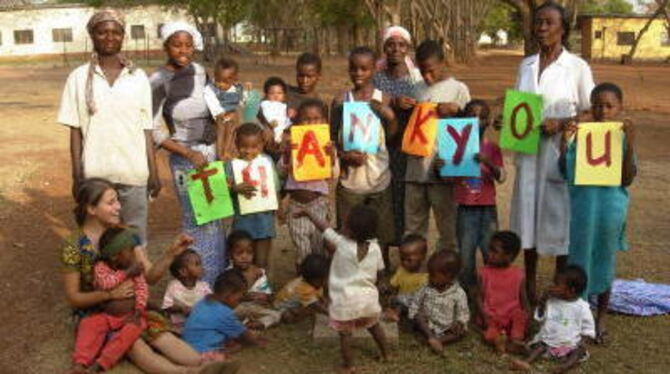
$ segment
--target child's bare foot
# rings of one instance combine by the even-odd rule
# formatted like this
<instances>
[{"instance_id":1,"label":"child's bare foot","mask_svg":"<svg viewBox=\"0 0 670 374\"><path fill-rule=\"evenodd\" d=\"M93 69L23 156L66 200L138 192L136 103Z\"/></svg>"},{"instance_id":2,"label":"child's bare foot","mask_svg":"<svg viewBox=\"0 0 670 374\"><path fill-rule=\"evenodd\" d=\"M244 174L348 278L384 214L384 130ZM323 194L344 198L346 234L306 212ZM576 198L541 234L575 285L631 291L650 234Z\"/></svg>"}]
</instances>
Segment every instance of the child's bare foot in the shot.
<instances>
[{"instance_id":1,"label":"child's bare foot","mask_svg":"<svg viewBox=\"0 0 670 374\"><path fill-rule=\"evenodd\" d=\"M514 358L510 358L510 368L511 370L522 371L531 371L531 365L525 361Z\"/></svg>"},{"instance_id":2,"label":"child's bare foot","mask_svg":"<svg viewBox=\"0 0 670 374\"><path fill-rule=\"evenodd\" d=\"M439 339L432 337L428 339L428 343L431 348L433 352L439 355L443 355L444 353L444 347L442 343Z\"/></svg>"},{"instance_id":3,"label":"child's bare foot","mask_svg":"<svg viewBox=\"0 0 670 374\"><path fill-rule=\"evenodd\" d=\"M384 313L383 318L385 321L392 322L399 322L400 318L399 315L396 310L392 309L387 309Z\"/></svg>"},{"instance_id":4,"label":"child's bare foot","mask_svg":"<svg viewBox=\"0 0 670 374\"><path fill-rule=\"evenodd\" d=\"M502 334L495 339L494 345L497 352L498 353L503 355L507 354L506 353L507 340L506 335Z\"/></svg>"}]
</instances>

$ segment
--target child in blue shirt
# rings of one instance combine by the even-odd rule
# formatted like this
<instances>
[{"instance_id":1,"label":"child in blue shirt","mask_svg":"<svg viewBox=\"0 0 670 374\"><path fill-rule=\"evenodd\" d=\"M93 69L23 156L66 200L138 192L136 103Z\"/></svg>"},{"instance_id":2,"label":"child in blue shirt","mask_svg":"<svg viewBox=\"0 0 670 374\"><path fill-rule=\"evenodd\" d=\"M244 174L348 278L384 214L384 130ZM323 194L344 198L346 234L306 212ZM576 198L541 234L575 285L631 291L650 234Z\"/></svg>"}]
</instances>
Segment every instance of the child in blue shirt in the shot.
<instances>
[{"instance_id":1,"label":"child in blue shirt","mask_svg":"<svg viewBox=\"0 0 670 374\"><path fill-rule=\"evenodd\" d=\"M232 269L224 272L218 277L214 285L213 293L207 296L194 306L184 326L182 338L197 351L202 354L221 351L227 343L238 340L251 345L265 345L266 341L257 332L247 329L236 316L233 310L240 302L247 290L247 283L242 273L237 270Z\"/></svg>"}]
</instances>

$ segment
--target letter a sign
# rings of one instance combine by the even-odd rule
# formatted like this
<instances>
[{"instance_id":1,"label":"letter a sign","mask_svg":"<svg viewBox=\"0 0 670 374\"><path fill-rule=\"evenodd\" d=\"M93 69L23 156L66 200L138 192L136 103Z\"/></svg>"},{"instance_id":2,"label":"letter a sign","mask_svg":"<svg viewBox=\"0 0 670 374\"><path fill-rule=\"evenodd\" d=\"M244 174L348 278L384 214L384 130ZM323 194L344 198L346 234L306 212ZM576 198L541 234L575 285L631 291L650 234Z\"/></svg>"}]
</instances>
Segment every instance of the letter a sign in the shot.
<instances>
[{"instance_id":1,"label":"letter a sign","mask_svg":"<svg viewBox=\"0 0 670 374\"><path fill-rule=\"evenodd\" d=\"M402 145L402 151L410 155L425 157L432 155L437 135L437 120L436 109L437 105L434 103L419 103L415 108L409 120L403 136Z\"/></svg>"},{"instance_id":2,"label":"letter a sign","mask_svg":"<svg viewBox=\"0 0 670 374\"><path fill-rule=\"evenodd\" d=\"M537 154L540 138L540 126L542 122L543 102L542 97L536 94L512 90L507 90L505 98L503 114L503 126L500 139L500 146L505 149L530 154Z\"/></svg>"},{"instance_id":3,"label":"letter a sign","mask_svg":"<svg viewBox=\"0 0 670 374\"><path fill-rule=\"evenodd\" d=\"M344 151L359 151L370 154L377 154L379 146L379 136L381 125L380 120L377 115L373 112L367 102L345 102L343 109L343 122L342 133L343 147Z\"/></svg>"},{"instance_id":4,"label":"letter a sign","mask_svg":"<svg viewBox=\"0 0 670 374\"><path fill-rule=\"evenodd\" d=\"M612 186L617 186L621 184L623 151L623 138L622 123L581 123L578 128L577 135L577 152L575 172L575 185Z\"/></svg>"},{"instance_id":5,"label":"letter a sign","mask_svg":"<svg viewBox=\"0 0 670 374\"><path fill-rule=\"evenodd\" d=\"M325 150L325 147L330 141L329 125L324 124L320 125L294 125L290 127L292 148L291 157L293 176L296 181L304 181L328 179L332 177L331 162L331 158Z\"/></svg>"}]
</instances>

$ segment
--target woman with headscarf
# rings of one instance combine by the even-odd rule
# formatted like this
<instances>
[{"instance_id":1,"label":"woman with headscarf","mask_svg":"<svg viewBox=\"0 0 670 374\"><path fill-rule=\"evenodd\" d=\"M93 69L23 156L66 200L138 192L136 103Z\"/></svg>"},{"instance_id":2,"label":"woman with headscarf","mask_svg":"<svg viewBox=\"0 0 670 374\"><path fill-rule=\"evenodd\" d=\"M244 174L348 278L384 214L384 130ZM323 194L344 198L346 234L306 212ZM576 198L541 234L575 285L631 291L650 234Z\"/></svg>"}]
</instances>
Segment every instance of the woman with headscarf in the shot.
<instances>
[{"instance_id":1,"label":"woman with headscarf","mask_svg":"<svg viewBox=\"0 0 670 374\"><path fill-rule=\"evenodd\" d=\"M534 155L520 153L516 155L516 177L511 208L510 229L519 234L524 250L527 291L530 300L536 300L536 273L538 254L556 256L556 271L566 266L569 243L569 231L570 205L567 185L559 169L559 163L561 134L566 124L590 108L590 93L594 86L593 75L587 63L567 50L567 44L570 28L570 18L565 9L553 2L548 2L535 9L534 35L539 45L539 53L526 58L521 62L517 78L516 89L542 95L544 108L543 113L542 135L538 153Z\"/></svg>"},{"instance_id":2,"label":"woman with headscarf","mask_svg":"<svg viewBox=\"0 0 670 374\"><path fill-rule=\"evenodd\" d=\"M385 57L378 62L377 71L373 78L374 87L393 97L391 103L399 125L396 135L387 139L387 147L389 151L392 179L391 184L393 200L395 235L395 244L399 244L404 232L404 199L405 193L404 182L406 166L406 156L401 150L402 137L414 104L413 96L415 84L424 80L408 54L412 44L411 35L406 29L400 26L390 26L383 32L383 50Z\"/></svg>"},{"instance_id":3,"label":"woman with headscarf","mask_svg":"<svg viewBox=\"0 0 670 374\"><path fill-rule=\"evenodd\" d=\"M150 78L153 96L153 112L158 124L162 117L167 127L167 132L157 124L154 134L154 143L170 152L169 160L182 213L182 231L196 239L193 248L201 257L205 272L203 279L213 286L215 279L226 266L225 245L225 234L222 222L219 219L203 225L197 225L187 189L187 172L193 169L200 169L217 158L217 133L204 97L204 89L208 80L205 68L193 61L195 50L202 51L203 47L202 36L193 26L179 22L165 24L161 30L161 36L168 59Z\"/></svg>"},{"instance_id":4,"label":"woman with headscarf","mask_svg":"<svg viewBox=\"0 0 670 374\"><path fill-rule=\"evenodd\" d=\"M57 122L70 127L70 142L74 196L84 178L99 177L108 179L116 185L123 208L121 215L124 222L139 227L142 239L146 243L146 228L148 208L148 193L155 198L160 189L151 137L153 126L151 112L151 90L146 74L121 54L125 24L123 16L118 10L105 9L94 14L86 26L92 40L94 52L89 62L77 68L69 75L63 94Z\"/></svg>"}]
</instances>

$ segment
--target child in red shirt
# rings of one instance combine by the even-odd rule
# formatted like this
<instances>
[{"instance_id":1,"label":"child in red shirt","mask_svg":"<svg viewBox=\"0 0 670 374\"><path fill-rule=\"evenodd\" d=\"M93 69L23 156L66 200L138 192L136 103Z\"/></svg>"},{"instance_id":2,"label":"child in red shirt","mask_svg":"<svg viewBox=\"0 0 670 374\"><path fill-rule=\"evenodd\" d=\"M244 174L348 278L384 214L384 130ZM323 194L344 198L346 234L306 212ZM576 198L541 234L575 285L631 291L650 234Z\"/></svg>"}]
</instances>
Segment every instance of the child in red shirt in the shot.
<instances>
[{"instance_id":1,"label":"child in red shirt","mask_svg":"<svg viewBox=\"0 0 670 374\"><path fill-rule=\"evenodd\" d=\"M484 338L487 343L494 344L499 353L504 354L508 351L518 351L524 347L523 343L528 323L528 304L525 289L525 278L523 269L511 264L519 253L521 248L520 238L512 231L500 231L495 233L491 239L485 266L479 270L479 274L477 306L479 315L485 326Z\"/></svg>"},{"instance_id":2,"label":"child in red shirt","mask_svg":"<svg viewBox=\"0 0 670 374\"><path fill-rule=\"evenodd\" d=\"M502 183L505 178L502 153L498 145L485 137L485 132L491 123L490 109L484 100L472 100L465 106L464 117L479 117L480 145L480 152L475 155L475 159L480 163L481 177L457 178L454 183L454 191L455 201L458 205L456 225L457 240L463 267L460 277L461 284L470 295L472 287L476 286L476 249L480 249L485 261L490 239L498 228L496 202L496 191L495 182Z\"/></svg>"}]
</instances>

